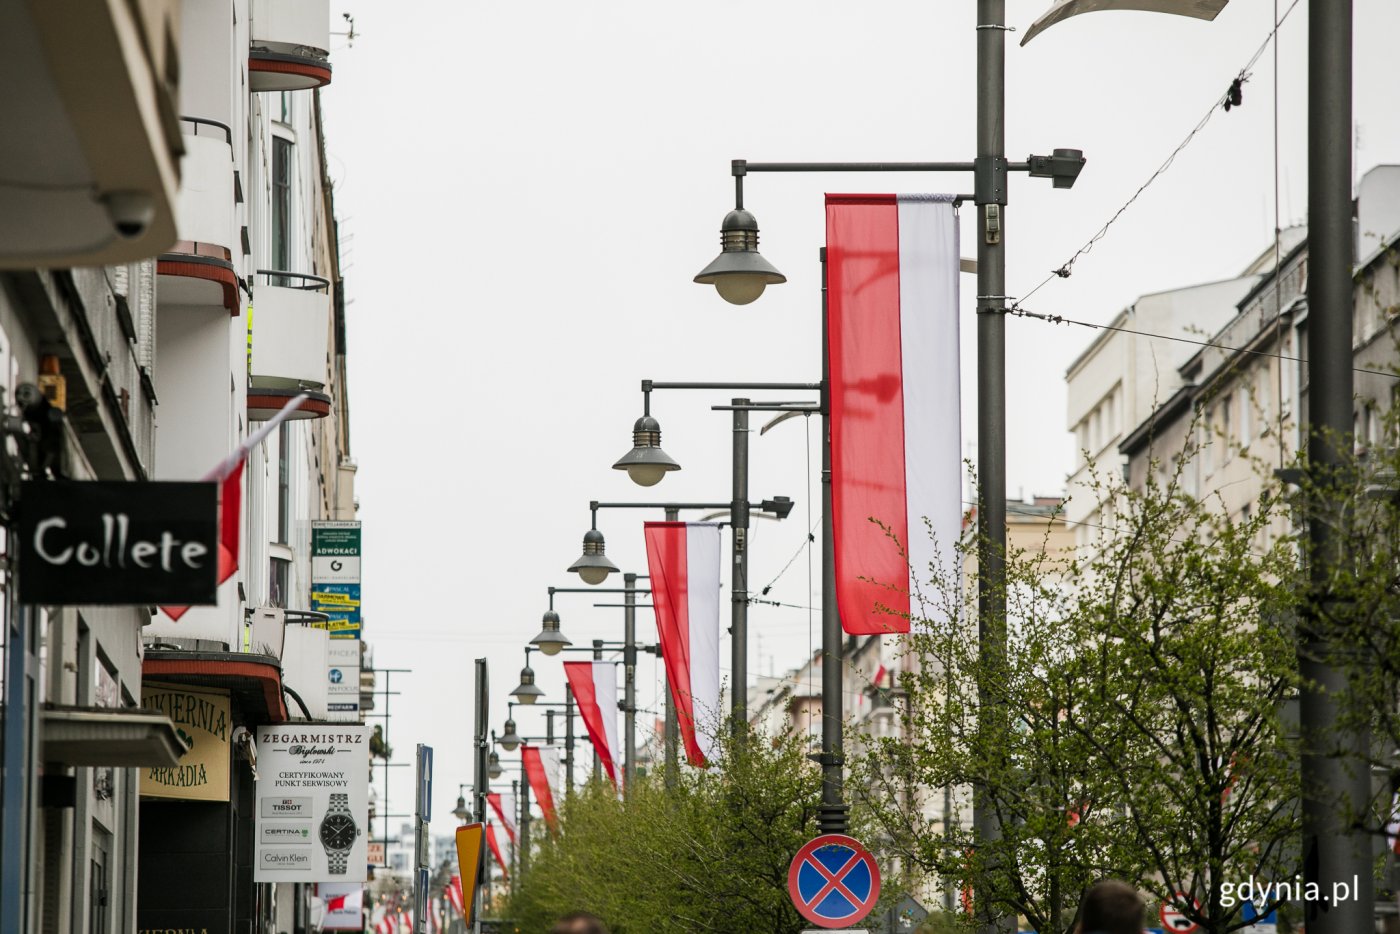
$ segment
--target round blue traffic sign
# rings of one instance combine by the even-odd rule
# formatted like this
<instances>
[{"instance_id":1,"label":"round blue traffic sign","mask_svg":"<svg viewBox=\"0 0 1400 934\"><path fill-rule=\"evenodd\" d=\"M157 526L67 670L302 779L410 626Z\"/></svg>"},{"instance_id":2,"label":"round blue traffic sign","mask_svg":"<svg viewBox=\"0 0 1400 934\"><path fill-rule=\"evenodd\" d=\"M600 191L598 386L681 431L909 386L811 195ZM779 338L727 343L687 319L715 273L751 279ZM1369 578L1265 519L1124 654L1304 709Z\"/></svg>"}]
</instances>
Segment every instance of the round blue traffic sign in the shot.
<instances>
[{"instance_id":1,"label":"round blue traffic sign","mask_svg":"<svg viewBox=\"0 0 1400 934\"><path fill-rule=\"evenodd\" d=\"M880 874L872 854L853 838L838 834L825 834L810 841L798 851L791 864L788 875L788 889L793 904L803 918L824 928L844 927L859 921L871 911L878 900L880 889Z\"/></svg>"}]
</instances>

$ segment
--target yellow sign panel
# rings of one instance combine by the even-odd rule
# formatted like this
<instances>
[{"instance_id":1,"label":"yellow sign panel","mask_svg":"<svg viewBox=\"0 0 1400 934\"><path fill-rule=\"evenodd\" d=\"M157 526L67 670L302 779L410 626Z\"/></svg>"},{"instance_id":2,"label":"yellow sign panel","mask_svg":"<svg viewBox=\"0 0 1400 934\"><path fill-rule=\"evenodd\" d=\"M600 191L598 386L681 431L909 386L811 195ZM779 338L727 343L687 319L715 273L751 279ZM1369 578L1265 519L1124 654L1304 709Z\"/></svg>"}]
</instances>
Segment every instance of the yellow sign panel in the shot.
<instances>
[{"instance_id":1,"label":"yellow sign panel","mask_svg":"<svg viewBox=\"0 0 1400 934\"><path fill-rule=\"evenodd\" d=\"M459 869L464 909L464 918L471 920L474 900L477 890L477 883L484 833L483 823L473 823L457 828L455 838L459 861Z\"/></svg>"},{"instance_id":2,"label":"yellow sign panel","mask_svg":"<svg viewBox=\"0 0 1400 934\"><path fill-rule=\"evenodd\" d=\"M145 797L207 801L229 801L231 706L229 692L212 689L193 689L178 685L144 683L142 687L142 707L160 712L170 718L178 734L189 747L176 766L141 769L139 793Z\"/></svg>"}]
</instances>

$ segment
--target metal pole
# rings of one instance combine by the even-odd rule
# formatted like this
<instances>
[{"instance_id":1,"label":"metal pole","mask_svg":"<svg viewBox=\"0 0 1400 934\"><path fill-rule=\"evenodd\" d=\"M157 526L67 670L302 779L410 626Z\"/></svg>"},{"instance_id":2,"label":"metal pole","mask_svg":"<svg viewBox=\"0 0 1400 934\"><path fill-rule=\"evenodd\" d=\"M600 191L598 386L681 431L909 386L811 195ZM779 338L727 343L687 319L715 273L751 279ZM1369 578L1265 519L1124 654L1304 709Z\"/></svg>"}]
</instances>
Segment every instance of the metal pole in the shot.
<instances>
[{"instance_id":1,"label":"metal pole","mask_svg":"<svg viewBox=\"0 0 1400 934\"><path fill-rule=\"evenodd\" d=\"M1002 232L1007 199L1004 142L1005 55L1005 0L978 0L977 41L977 148L975 194L979 217L977 290L978 506L979 662L983 671L1004 661L1006 652L1004 578L1006 461L1005 432L1005 246ZM974 836L977 845L995 845L1002 835L999 822L980 788L974 786ZM981 898L976 908L981 932L1015 932L1015 917L998 916ZM979 730L990 730L998 718L993 694L979 684Z\"/></svg>"},{"instance_id":2,"label":"metal pole","mask_svg":"<svg viewBox=\"0 0 1400 934\"><path fill-rule=\"evenodd\" d=\"M666 680L665 688L664 755L664 783L666 789L674 789L678 781L679 772L678 761L679 733L676 708L673 700L669 678L664 674L665 668L663 663L663 676ZM678 509L666 507L665 514L666 521L678 521L679 517ZM658 659L665 660L658 649Z\"/></svg>"},{"instance_id":3,"label":"metal pole","mask_svg":"<svg viewBox=\"0 0 1400 934\"><path fill-rule=\"evenodd\" d=\"M636 633L636 588L637 574L628 572L624 574L624 710L625 728L623 776L624 795L631 796L635 774L636 746L636 693L635 689L637 652Z\"/></svg>"},{"instance_id":4,"label":"metal pole","mask_svg":"<svg viewBox=\"0 0 1400 934\"><path fill-rule=\"evenodd\" d=\"M566 795L572 795L574 788L574 755L575 739L573 719L574 715L574 698L571 686L565 685L565 758L566 780Z\"/></svg>"},{"instance_id":5,"label":"metal pole","mask_svg":"<svg viewBox=\"0 0 1400 934\"><path fill-rule=\"evenodd\" d=\"M487 817L488 768L489 700L489 675L487 658L474 659L475 675L475 741L474 796L473 808L475 821L484 825ZM477 881L478 887L484 885L487 893L486 898L489 903L491 878L488 853L480 862L481 869ZM479 907L474 906L471 930L479 933L484 904Z\"/></svg>"},{"instance_id":6,"label":"metal pole","mask_svg":"<svg viewBox=\"0 0 1400 934\"><path fill-rule=\"evenodd\" d=\"M596 639L592 641L593 649L592 658L595 660L602 660L602 650L603 640ZM600 760L596 754L593 757L593 781L601 781L602 776Z\"/></svg>"},{"instance_id":7,"label":"metal pole","mask_svg":"<svg viewBox=\"0 0 1400 934\"><path fill-rule=\"evenodd\" d=\"M748 607L747 574L747 534L749 526L748 458L749 450L749 412L742 407L749 403L749 399L735 398L731 403L736 407L732 414L733 418L732 488L733 498L730 508L732 552L731 599L731 725L733 738L739 739L747 725L747 619Z\"/></svg>"},{"instance_id":8,"label":"metal pole","mask_svg":"<svg viewBox=\"0 0 1400 934\"><path fill-rule=\"evenodd\" d=\"M823 500L822 543L822 751L818 758L822 769L822 799L819 817L819 829L824 833L845 833L847 828L846 809L843 800L843 717L842 700L843 635L836 595L836 576L834 558L832 471L828 328L827 255L823 247L819 253L822 265L822 492Z\"/></svg>"},{"instance_id":9,"label":"metal pole","mask_svg":"<svg viewBox=\"0 0 1400 934\"><path fill-rule=\"evenodd\" d=\"M529 860L531 815L530 814L530 785L527 777L520 780L520 800L521 804L520 825L520 838L521 844L519 858L519 878L523 879L528 872Z\"/></svg>"},{"instance_id":10,"label":"metal pole","mask_svg":"<svg viewBox=\"0 0 1400 934\"><path fill-rule=\"evenodd\" d=\"M513 865L512 866L512 878L517 877L521 866L521 853L524 847L518 844L523 843L523 836L520 836L517 845L512 848ZM520 802L519 791L521 782L517 779L512 779L511 783L512 789L512 798L513 802ZM518 826L518 830L523 830L523 826ZM517 820L520 815L516 814ZM519 807L517 803L517 811Z\"/></svg>"},{"instance_id":11,"label":"metal pole","mask_svg":"<svg viewBox=\"0 0 1400 934\"><path fill-rule=\"evenodd\" d=\"M1336 527L1343 507L1342 475L1349 461L1353 413L1353 238L1351 205L1352 73L1352 0L1330 0L1309 5L1308 182L1308 457L1310 472L1313 609L1300 632L1299 656L1303 685L1301 696L1304 880L1335 897L1305 901L1305 925L1310 934L1339 934L1372 930L1374 906L1371 842L1361 824L1370 796L1367 732L1339 729L1337 708L1349 690L1347 666L1358 663L1325 632L1330 571L1343 559ZM1335 898L1343 885L1352 893L1348 899Z\"/></svg>"}]
</instances>

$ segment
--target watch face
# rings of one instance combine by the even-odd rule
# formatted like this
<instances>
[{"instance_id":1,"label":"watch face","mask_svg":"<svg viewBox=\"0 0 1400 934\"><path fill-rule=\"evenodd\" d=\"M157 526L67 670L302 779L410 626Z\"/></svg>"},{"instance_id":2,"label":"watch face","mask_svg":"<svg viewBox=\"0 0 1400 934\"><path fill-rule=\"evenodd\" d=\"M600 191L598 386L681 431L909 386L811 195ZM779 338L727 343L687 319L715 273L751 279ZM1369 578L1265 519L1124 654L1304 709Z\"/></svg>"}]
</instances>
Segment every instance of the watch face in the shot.
<instances>
[{"instance_id":1,"label":"watch face","mask_svg":"<svg viewBox=\"0 0 1400 934\"><path fill-rule=\"evenodd\" d=\"M356 826L351 816L343 814L333 814L325 817L320 826L320 840L325 847L336 850L347 850L351 848L356 836Z\"/></svg>"}]
</instances>

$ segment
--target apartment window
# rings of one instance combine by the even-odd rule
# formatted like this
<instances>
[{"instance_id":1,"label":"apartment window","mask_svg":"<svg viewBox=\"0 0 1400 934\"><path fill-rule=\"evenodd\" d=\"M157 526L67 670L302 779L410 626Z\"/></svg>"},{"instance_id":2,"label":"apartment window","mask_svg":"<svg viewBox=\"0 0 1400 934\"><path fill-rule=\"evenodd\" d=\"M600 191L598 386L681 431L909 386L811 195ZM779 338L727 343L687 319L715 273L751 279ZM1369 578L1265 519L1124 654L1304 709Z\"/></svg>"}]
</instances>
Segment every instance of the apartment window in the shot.
<instances>
[{"instance_id":1,"label":"apartment window","mask_svg":"<svg viewBox=\"0 0 1400 934\"><path fill-rule=\"evenodd\" d=\"M291 443L289 422L283 421L278 427L277 531L278 542L285 545L290 542L291 511L290 506L290 475Z\"/></svg>"},{"instance_id":2,"label":"apartment window","mask_svg":"<svg viewBox=\"0 0 1400 934\"><path fill-rule=\"evenodd\" d=\"M273 607L285 608L287 604L290 585L290 570L291 562L283 558L271 557L269 563L269 585L268 604Z\"/></svg>"},{"instance_id":3,"label":"apartment window","mask_svg":"<svg viewBox=\"0 0 1400 934\"><path fill-rule=\"evenodd\" d=\"M293 104L292 92L279 92L275 119L279 122L285 124L289 124L292 122Z\"/></svg>"},{"instance_id":4,"label":"apartment window","mask_svg":"<svg viewBox=\"0 0 1400 934\"><path fill-rule=\"evenodd\" d=\"M1247 388L1240 393L1239 400L1240 404L1239 419L1239 436L1241 449L1247 448L1252 440L1252 417L1251 407L1253 403L1253 394Z\"/></svg>"},{"instance_id":5,"label":"apartment window","mask_svg":"<svg viewBox=\"0 0 1400 934\"><path fill-rule=\"evenodd\" d=\"M272 196L271 267L277 270L290 270L291 241L293 143L289 140L274 136L272 154Z\"/></svg>"}]
</instances>

